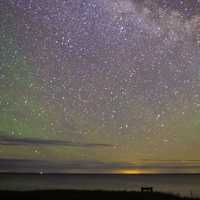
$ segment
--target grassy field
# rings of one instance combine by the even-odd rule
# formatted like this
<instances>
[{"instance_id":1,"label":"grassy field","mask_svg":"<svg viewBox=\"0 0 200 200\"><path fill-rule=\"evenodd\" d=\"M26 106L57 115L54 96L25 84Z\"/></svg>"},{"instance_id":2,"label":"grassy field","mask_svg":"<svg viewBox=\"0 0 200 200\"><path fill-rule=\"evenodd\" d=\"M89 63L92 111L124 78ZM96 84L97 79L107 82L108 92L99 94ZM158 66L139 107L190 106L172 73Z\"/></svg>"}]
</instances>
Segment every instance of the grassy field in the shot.
<instances>
[{"instance_id":1,"label":"grassy field","mask_svg":"<svg viewBox=\"0 0 200 200\"><path fill-rule=\"evenodd\" d=\"M194 200L198 198L189 198L176 196L171 194L167 194L155 192L139 192L113 191L91 191L69 190L45 190L43 191L0 191L0 199L4 200L7 199L19 199L34 200L38 199L51 200L51 199L62 200L66 199L67 200L77 200L81 199L86 200L95 200L114 199L120 199L127 200L125 199L140 200Z\"/></svg>"}]
</instances>

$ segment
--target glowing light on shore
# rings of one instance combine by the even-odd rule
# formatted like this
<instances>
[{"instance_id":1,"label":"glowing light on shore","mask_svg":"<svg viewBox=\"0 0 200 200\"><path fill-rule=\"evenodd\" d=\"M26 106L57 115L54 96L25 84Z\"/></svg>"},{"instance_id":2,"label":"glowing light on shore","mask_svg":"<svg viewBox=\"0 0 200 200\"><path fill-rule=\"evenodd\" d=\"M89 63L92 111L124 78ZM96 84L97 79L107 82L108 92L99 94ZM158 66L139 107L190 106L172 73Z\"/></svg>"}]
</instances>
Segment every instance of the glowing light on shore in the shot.
<instances>
[{"instance_id":1,"label":"glowing light on shore","mask_svg":"<svg viewBox=\"0 0 200 200\"><path fill-rule=\"evenodd\" d=\"M117 169L119 170L115 170L114 173L125 174L136 174L134 175L141 174L154 174L159 173L159 171L151 169Z\"/></svg>"}]
</instances>

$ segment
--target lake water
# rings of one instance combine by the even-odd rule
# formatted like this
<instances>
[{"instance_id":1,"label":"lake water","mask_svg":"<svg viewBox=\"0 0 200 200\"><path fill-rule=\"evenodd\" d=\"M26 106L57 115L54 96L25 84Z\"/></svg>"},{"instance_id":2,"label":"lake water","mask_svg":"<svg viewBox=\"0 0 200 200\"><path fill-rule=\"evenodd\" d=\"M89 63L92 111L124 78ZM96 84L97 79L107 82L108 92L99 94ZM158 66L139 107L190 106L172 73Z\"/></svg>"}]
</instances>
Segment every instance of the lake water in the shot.
<instances>
[{"instance_id":1,"label":"lake water","mask_svg":"<svg viewBox=\"0 0 200 200\"><path fill-rule=\"evenodd\" d=\"M47 189L82 189L97 190L95 189L104 190L131 190L138 191L143 186L149 186L153 187L155 191L168 192L186 196L200 197L200 174L186 175L177 174L175 175L152 175L154 174L148 175L93 175L95 174L87 175L50 175L32 175L0 174L0 190L24 190Z\"/></svg>"}]
</instances>

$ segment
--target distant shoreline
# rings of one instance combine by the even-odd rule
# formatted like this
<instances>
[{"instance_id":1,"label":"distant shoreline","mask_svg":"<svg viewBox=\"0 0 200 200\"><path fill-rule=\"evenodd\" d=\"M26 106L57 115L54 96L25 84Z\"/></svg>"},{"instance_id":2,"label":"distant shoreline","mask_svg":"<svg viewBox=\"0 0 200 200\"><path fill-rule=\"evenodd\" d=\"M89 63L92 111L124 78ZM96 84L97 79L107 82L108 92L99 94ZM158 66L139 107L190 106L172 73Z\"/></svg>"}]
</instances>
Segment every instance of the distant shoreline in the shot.
<instances>
[{"instance_id":1,"label":"distant shoreline","mask_svg":"<svg viewBox=\"0 0 200 200\"><path fill-rule=\"evenodd\" d=\"M129 173L131 174L121 173L51 173L47 172L47 174L44 170L44 172L40 173L42 172L30 172L32 173L28 172L0 172L0 175L118 175L127 176L132 175L136 176L145 175L155 175L153 176L158 175L200 175L200 173L146 173L136 174L132 173L134 174Z\"/></svg>"}]
</instances>

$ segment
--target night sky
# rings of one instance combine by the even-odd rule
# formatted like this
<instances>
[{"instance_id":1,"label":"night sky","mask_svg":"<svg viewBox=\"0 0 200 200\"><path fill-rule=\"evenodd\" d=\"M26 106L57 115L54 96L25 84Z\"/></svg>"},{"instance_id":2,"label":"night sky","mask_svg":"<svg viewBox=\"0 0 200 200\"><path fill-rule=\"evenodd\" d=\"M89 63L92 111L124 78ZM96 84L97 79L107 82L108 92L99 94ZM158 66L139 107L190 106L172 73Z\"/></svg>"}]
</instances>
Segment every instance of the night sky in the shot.
<instances>
[{"instance_id":1,"label":"night sky","mask_svg":"<svg viewBox=\"0 0 200 200\"><path fill-rule=\"evenodd\" d=\"M167 173L200 172L200 0L46 0L0 0L0 172L38 172L109 173Z\"/></svg>"}]
</instances>

